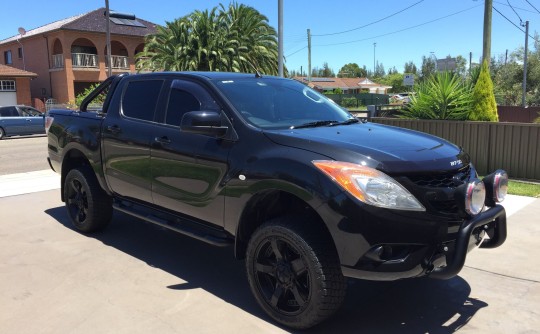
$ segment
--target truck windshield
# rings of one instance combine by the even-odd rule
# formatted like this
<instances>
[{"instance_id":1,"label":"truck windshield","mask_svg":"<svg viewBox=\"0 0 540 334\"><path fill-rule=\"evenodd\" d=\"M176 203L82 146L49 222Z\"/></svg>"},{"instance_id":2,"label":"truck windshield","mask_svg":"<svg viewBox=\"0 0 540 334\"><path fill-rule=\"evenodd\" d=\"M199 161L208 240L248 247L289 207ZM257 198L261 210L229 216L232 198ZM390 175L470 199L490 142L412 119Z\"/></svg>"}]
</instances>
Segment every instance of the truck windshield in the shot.
<instances>
[{"instance_id":1,"label":"truck windshield","mask_svg":"<svg viewBox=\"0 0 540 334\"><path fill-rule=\"evenodd\" d=\"M215 82L218 87L246 121L259 128L268 129L302 128L307 124L311 126L323 126L343 123L354 118L351 114L321 94L306 86L296 81L271 77L269 78L246 78L230 80L222 80Z\"/></svg>"}]
</instances>

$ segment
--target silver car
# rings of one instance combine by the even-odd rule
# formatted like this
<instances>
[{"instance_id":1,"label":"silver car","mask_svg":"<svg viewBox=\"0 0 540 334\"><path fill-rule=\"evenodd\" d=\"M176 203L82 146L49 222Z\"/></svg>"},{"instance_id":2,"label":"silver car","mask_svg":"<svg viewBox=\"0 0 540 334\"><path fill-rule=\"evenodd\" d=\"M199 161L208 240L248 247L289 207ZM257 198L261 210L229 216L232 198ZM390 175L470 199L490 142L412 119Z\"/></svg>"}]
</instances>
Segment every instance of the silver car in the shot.
<instances>
[{"instance_id":1,"label":"silver car","mask_svg":"<svg viewBox=\"0 0 540 334\"><path fill-rule=\"evenodd\" d=\"M41 134L45 134L45 114L32 107L21 105L17 105L15 106L6 106L0 107L0 139L9 136L20 135Z\"/></svg>"}]
</instances>

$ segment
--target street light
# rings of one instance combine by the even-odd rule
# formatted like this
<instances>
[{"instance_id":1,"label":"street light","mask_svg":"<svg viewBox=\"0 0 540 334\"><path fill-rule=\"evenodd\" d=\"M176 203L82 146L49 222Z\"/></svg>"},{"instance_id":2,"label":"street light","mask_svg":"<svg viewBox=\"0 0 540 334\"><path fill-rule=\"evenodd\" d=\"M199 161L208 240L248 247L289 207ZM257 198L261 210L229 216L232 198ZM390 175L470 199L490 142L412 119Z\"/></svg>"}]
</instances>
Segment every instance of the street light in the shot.
<instances>
[{"instance_id":1,"label":"street light","mask_svg":"<svg viewBox=\"0 0 540 334\"><path fill-rule=\"evenodd\" d=\"M438 72L438 67L437 58L434 52L432 52L434 51L430 52L430 57L433 57L435 62L435 71Z\"/></svg>"},{"instance_id":2,"label":"street light","mask_svg":"<svg viewBox=\"0 0 540 334\"><path fill-rule=\"evenodd\" d=\"M375 57L376 53L375 52L376 48L376 44L378 43L374 42L373 44L374 48L374 60L373 73L373 77L375 77L376 67L376 55Z\"/></svg>"}]
</instances>

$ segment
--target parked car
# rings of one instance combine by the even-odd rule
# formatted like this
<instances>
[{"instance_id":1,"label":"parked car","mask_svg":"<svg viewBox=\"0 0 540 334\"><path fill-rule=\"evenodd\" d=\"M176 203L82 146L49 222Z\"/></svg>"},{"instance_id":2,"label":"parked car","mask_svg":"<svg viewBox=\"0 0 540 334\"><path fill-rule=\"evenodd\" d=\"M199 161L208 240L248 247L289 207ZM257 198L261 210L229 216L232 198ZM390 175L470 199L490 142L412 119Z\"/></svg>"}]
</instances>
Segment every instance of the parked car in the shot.
<instances>
[{"instance_id":1,"label":"parked car","mask_svg":"<svg viewBox=\"0 0 540 334\"><path fill-rule=\"evenodd\" d=\"M464 265L468 252L477 247L488 249L501 245L506 239L506 213L500 203L506 195L508 177L505 171L497 170L480 180L468 154L463 149L440 138L414 131L360 121L321 94L294 80L250 74L208 72L154 73L111 76L82 102L80 111L49 110L48 150L50 167L61 175L61 197L71 222L82 234L104 229L115 210L217 246L234 246L236 258L246 260L247 277L252 293L263 310L277 322L296 329L311 327L333 314L344 301L347 278L384 281L420 277L448 279L458 274ZM101 112L87 112L89 103L103 91L108 92Z\"/></svg>"},{"instance_id":2,"label":"parked car","mask_svg":"<svg viewBox=\"0 0 540 334\"><path fill-rule=\"evenodd\" d=\"M9 136L22 135L41 134L45 134L45 124L44 113L30 106L18 105L6 106L0 107L0 139Z\"/></svg>"},{"instance_id":3,"label":"parked car","mask_svg":"<svg viewBox=\"0 0 540 334\"><path fill-rule=\"evenodd\" d=\"M410 103L411 101L410 97L410 93L397 93L399 94L395 94L390 97L392 99L396 102L399 103Z\"/></svg>"}]
</instances>

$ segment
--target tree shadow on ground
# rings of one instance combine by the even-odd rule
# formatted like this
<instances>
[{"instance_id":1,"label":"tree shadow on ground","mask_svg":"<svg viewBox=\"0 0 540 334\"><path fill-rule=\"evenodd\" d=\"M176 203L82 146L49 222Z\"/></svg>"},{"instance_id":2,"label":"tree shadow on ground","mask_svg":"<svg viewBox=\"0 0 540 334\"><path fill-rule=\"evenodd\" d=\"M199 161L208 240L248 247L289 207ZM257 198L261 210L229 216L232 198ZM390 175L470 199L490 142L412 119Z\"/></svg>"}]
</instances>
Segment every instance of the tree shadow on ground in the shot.
<instances>
[{"instance_id":1,"label":"tree shadow on ground","mask_svg":"<svg viewBox=\"0 0 540 334\"><path fill-rule=\"evenodd\" d=\"M415 279L392 282L372 282L349 279L347 297L343 306L333 318L306 332L315 333L453 333L466 324L479 309L488 306L485 302L470 297L471 288L460 276L446 281L430 279ZM144 222L119 212L115 212L111 223L105 231L88 235L108 245L115 248L146 263L150 266L166 271L185 282L165 287L169 289L182 290L201 288L226 301L270 323L274 323L258 306L249 289L243 261L235 260L233 247L215 247L149 223ZM64 207L56 207L45 212L66 227L76 232L69 221Z\"/></svg>"}]
</instances>

